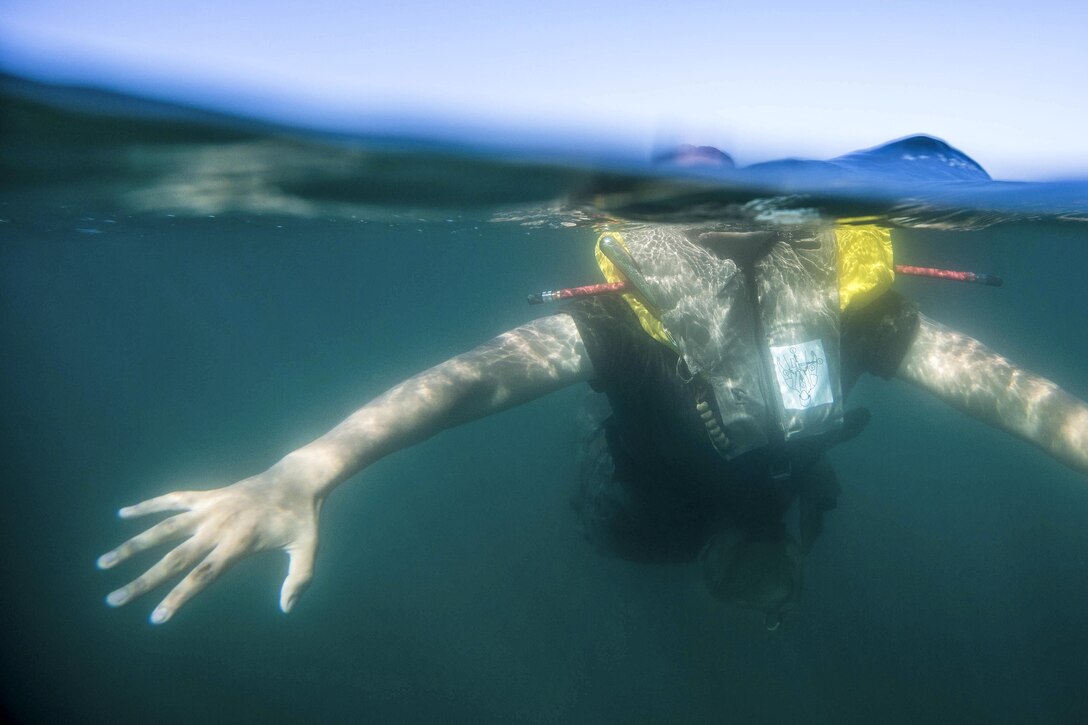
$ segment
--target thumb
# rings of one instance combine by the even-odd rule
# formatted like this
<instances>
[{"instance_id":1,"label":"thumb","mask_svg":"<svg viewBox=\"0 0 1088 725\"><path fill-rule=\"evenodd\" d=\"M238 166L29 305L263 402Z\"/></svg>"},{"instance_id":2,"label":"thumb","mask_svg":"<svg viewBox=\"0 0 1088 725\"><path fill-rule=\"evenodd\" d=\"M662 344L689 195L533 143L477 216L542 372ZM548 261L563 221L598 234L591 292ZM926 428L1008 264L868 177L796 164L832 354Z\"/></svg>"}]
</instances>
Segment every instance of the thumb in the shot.
<instances>
[{"instance_id":1,"label":"thumb","mask_svg":"<svg viewBox=\"0 0 1088 725\"><path fill-rule=\"evenodd\" d=\"M289 561L288 573L282 586L280 600L280 607L283 612L289 613L309 583L312 578L316 551L316 540L311 540L305 543L294 546L288 549Z\"/></svg>"}]
</instances>

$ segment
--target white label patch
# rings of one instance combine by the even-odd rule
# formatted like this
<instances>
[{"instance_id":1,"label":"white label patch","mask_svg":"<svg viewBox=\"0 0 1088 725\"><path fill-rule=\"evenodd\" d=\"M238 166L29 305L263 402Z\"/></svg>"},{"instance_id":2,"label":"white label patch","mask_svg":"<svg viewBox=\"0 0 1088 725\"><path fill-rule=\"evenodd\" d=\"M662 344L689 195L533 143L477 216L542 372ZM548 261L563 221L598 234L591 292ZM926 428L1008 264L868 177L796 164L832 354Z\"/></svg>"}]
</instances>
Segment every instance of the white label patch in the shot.
<instances>
[{"instance_id":1,"label":"white label patch","mask_svg":"<svg viewBox=\"0 0 1088 725\"><path fill-rule=\"evenodd\" d=\"M783 405L786 410L803 410L816 406L833 403L834 399L822 342L818 339L791 345L770 348Z\"/></svg>"}]
</instances>

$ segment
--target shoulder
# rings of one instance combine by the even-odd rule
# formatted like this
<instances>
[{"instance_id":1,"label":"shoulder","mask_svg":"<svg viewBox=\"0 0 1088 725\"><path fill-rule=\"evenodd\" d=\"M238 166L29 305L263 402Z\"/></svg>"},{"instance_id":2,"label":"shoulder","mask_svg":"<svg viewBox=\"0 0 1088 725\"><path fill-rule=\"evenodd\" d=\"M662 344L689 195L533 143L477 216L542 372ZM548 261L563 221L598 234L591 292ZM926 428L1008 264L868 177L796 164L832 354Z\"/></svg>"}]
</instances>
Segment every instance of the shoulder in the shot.
<instances>
[{"instance_id":1,"label":"shoulder","mask_svg":"<svg viewBox=\"0 0 1088 725\"><path fill-rule=\"evenodd\" d=\"M637 317L622 297L615 295L600 295L569 302L562 311L573 319L597 375L597 380L602 383L618 376L622 372L643 361L655 358L667 349L644 332Z\"/></svg>"},{"instance_id":2,"label":"shoulder","mask_svg":"<svg viewBox=\"0 0 1088 725\"><path fill-rule=\"evenodd\" d=\"M893 377L918 331L919 323L919 312L916 304L894 290L889 290L861 308L849 308L842 314L841 337L844 356L852 359L858 373L867 372L886 378Z\"/></svg>"},{"instance_id":3,"label":"shoulder","mask_svg":"<svg viewBox=\"0 0 1088 725\"><path fill-rule=\"evenodd\" d=\"M628 328L633 325L637 327L637 319L623 298L618 295L597 295L571 301L561 310L573 318L580 329L603 328Z\"/></svg>"}]
</instances>

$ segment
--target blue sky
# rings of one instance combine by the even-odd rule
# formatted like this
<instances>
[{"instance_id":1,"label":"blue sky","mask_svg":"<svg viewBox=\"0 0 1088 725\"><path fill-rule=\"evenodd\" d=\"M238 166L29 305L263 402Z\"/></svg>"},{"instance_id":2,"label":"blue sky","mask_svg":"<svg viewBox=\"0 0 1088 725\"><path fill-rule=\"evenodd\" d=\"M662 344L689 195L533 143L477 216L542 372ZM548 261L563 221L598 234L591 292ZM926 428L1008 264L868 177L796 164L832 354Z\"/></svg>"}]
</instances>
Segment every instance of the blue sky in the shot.
<instances>
[{"instance_id":1,"label":"blue sky","mask_svg":"<svg viewBox=\"0 0 1088 725\"><path fill-rule=\"evenodd\" d=\"M916 132L930 133L956 144L1000 178L1088 177L1088 12L1086 3L1063 0L899 3L789 2L776 5L726 2L626 3L598 0L432 2L421 0L262 2L247 0L1 0L0 5L0 68L48 80L87 82L279 119L349 127L360 118L392 113L544 135L555 133L639 149L679 140L720 145L745 163L784 154L826 157Z\"/></svg>"}]
</instances>

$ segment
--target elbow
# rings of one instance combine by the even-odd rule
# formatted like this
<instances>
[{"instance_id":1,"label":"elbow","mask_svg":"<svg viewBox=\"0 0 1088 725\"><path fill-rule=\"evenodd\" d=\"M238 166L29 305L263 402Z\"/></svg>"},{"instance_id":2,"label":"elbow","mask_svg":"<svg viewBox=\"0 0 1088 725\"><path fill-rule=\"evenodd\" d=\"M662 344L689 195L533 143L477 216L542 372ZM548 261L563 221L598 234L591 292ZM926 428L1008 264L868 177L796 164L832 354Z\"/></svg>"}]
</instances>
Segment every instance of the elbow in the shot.
<instances>
[{"instance_id":1,"label":"elbow","mask_svg":"<svg viewBox=\"0 0 1088 725\"><path fill-rule=\"evenodd\" d=\"M446 410L447 415L455 424L469 421L500 409L510 399L510 390L484 361L467 356L461 356L452 359L434 369L434 381L430 387L432 405Z\"/></svg>"}]
</instances>

